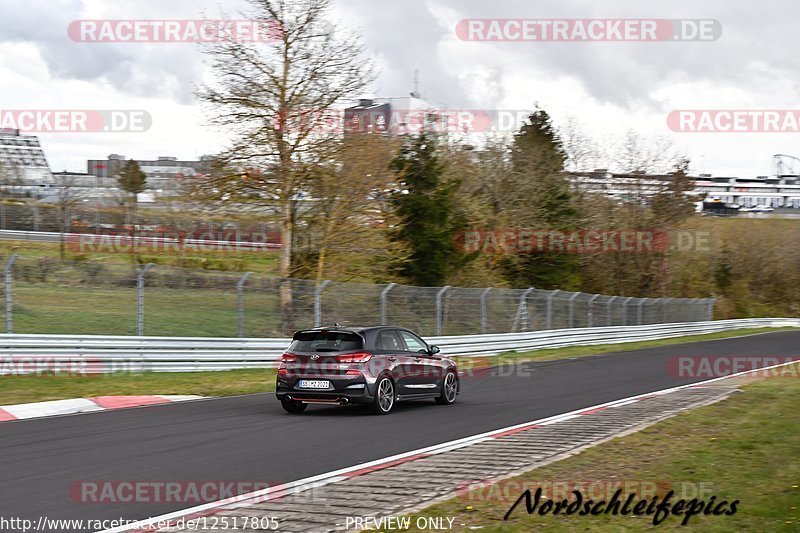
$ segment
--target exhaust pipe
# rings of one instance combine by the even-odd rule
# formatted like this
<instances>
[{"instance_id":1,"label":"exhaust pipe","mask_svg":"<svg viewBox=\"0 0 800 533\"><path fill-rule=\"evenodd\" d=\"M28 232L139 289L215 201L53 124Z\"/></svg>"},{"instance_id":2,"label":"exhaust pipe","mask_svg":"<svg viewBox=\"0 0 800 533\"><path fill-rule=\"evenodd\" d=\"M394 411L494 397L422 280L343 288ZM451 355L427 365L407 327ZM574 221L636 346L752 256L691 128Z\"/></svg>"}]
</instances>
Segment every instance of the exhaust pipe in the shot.
<instances>
[{"instance_id":1,"label":"exhaust pipe","mask_svg":"<svg viewBox=\"0 0 800 533\"><path fill-rule=\"evenodd\" d=\"M346 405L349 403L349 399L347 398L341 398L339 402L340 405Z\"/></svg>"}]
</instances>

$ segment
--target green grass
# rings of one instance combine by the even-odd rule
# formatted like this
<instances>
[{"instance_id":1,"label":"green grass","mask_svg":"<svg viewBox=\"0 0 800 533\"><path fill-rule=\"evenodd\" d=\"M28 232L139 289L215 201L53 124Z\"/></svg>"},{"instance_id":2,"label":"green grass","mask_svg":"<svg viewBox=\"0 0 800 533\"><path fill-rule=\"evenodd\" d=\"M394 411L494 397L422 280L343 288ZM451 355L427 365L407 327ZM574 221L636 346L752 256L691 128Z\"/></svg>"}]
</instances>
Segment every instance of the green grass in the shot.
<instances>
[{"instance_id":1,"label":"green grass","mask_svg":"<svg viewBox=\"0 0 800 533\"><path fill-rule=\"evenodd\" d=\"M155 253L145 252L138 254L138 258L126 253L119 253L84 251L79 252L68 248L63 259L70 261L89 261L101 263L105 265L130 265L134 263L154 263L158 265L194 268L205 270L242 272L249 271L262 274L277 275L278 261L278 253L273 251L234 252L230 251L206 252L188 252L183 255L172 253ZM29 259L60 259L59 243L50 243L0 240L0 256L7 257L14 253Z\"/></svg>"},{"instance_id":2,"label":"green grass","mask_svg":"<svg viewBox=\"0 0 800 533\"><path fill-rule=\"evenodd\" d=\"M99 288L18 283L14 287L14 333L76 334L136 335L136 289L132 287L124 288ZM145 334L151 336L178 336L233 337L237 336L237 298L234 290L204 289L173 289L158 287L145 290ZM280 330L277 295L267 292L245 292L245 335L250 336L275 336Z\"/></svg>"},{"instance_id":3,"label":"green grass","mask_svg":"<svg viewBox=\"0 0 800 533\"><path fill-rule=\"evenodd\" d=\"M505 523L502 518L519 495L521 485L536 490L537 483L574 480L624 482L640 487L636 480L663 488L653 491L663 497L667 486L681 488L690 500L698 491L701 499L716 495L718 500L741 500L734 516L693 516L685 530L708 533L735 531L800 531L800 417L796 411L800 399L800 379L774 377L745 386L743 392L717 404L693 410L635 433L586 450L576 456L530 471L507 482L463 495L428 508L414 516L443 516L455 518L454 524L466 524L468 529L458 525L454 531L478 530L484 532L567 531L594 531L605 532L680 529L681 517L672 516L654 528L651 516L629 517L606 515L597 516L527 515L524 501Z\"/></svg>"},{"instance_id":4,"label":"green grass","mask_svg":"<svg viewBox=\"0 0 800 533\"><path fill-rule=\"evenodd\" d=\"M166 394L213 396L226 396L274 391L276 370L270 369L259 370L239 370L212 372L180 373L147 373L131 374L121 373L91 376L48 375L44 376L0 376L0 405L6 405L72 398L100 396Z\"/></svg>"}]
</instances>

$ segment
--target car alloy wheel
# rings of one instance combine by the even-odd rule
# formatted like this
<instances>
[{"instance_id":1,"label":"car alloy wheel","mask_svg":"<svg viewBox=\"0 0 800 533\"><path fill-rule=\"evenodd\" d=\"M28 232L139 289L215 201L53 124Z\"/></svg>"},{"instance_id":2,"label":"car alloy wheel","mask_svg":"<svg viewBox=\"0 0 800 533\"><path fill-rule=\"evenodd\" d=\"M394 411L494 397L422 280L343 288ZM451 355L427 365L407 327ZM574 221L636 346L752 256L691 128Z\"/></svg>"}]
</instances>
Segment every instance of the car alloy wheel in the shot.
<instances>
[{"instance_id":1,"label":"car alloy wheel","mask_svg":"<svg viewBox=\"0 0 800 533\"><path fill-rule=\"evenodd\" d=\"M455 373L451 371L446 374L443 380L441 395L436 398L437 403L445 405L455 403L458 386Z\"/></svg>"},{"instance_id":2,"label":"car alloy wheel","mask_svg":"<svg viewBox=\"0 0 800 533\"><path fill-rule=\"evenodd\" d=\"M379 380L376 390L375 400L373 404L375 412L379 414L388 414L391 410L395 401L395 393L393 381L387 377L384 377Z\"/></svg>"}]
</instances>

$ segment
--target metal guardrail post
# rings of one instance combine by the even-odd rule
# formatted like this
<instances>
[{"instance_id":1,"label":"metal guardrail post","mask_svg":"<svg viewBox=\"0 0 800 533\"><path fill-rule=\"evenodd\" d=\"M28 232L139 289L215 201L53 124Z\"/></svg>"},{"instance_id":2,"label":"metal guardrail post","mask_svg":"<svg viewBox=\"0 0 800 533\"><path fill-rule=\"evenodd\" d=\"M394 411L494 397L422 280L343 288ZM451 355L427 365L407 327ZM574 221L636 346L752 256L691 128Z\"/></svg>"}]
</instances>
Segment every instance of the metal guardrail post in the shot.
<instances>
[{"instance_id":1,"label":"metal guardrail post","mask_svg":"<svg viewBox=\"0 0 800 533\"><path fill-rule=\"evenodd\" d=\"M380 325L387 325L387 296L389 292L397 283L390 283L380 292Z\"/></svg>"},{"instance_id":2,"label":"metal guardrail post","mask_svg":"<svg viewBox=\"0 0 800 533\"><path fill-rule=\"evenodd\" d=\"M607 303L607 326L611 326L613 322L613 309L612 305L614 301L619 297L617 296L612 296Z\"/></svg>"},{"instance_id":3,"label":"metal guardrail post","mask_svg":"<svg viewBox=\"0 0 800 533\"><path fill-rule=\"evenodd\" d=\"M442 297L446 291L451 287L449 286L443 286L437 293L435 298L436 310L436 335L441 337L442 331Z\"/></svg>"},{"instance_id":4,"label":"metal guardrail post","mask_svg":"<svg viewBox=\"0 0 800 533\"><path fill-rule=\"evenodd\" d=\"M325 280L316 286L314 296L315 294L314 307L314 327L320 327L322 320L322 304L321 300L322 292L327 285L332 282L329 280Z\"/></svg>"},{"instance_id":5,"label":"metal guardrail post","mask_svg":"<svg viewBox=\"0 0 800 533\"><path fill-rule=\"evenodd\" d=\"M253 272L247 271L237 283L236 287L237 293L237 337L245 337L244 316L244 306L243 291L244 285Z\"/></svg>"},{"instance_id":6,"label":"metal guardrail post","mask_svg":"<svg viewBox=\"0 0 800 533\"><path fill-rule=\"evenodd\" d=\"M628 318L627 313L628 303L634 298L632 297L627 297L623 302L623 321L622 325L627 327Z\"/></svg>"},{"instance_id":7,"label":"metal guardrail post","mask_svg":"<svg viewBox=\"0 0 800 533\"><path fill-rule=\"evenodd\" d=\"M12 254L6 262L4 268L4 282L5 304L5 328L6 333L13 333L13 282L12 269L15 262L18 257L18 254Z\"/></svg>"},{"instance_id":8,"label":"metal guardrail post","mask_svg":"<svg viewBox=\"0 0 800 533\"><path fill-rule=\"evenodd\" d=\"M554 296L561 291L557 289L550 292L547 297L546 302L546 329L551 331L552 327L552 304Z\"/></svg>"},{"instance_id":9,"label":"metal guardrail post","mask_svg":"<svg viewBox=\"0 0 800 533\"><path fill-rule=\"evenodd\" d=\"M485 334L487 329L486 304L486 298L492 289L493 288L486 288L482 293L480 299L480 322L481 334Z\"/></svg>"},{"instance_id":10,"label":"metal guardrail post","mask_svg":"<svg viewBox=\"0 0 800 533\"><path fill-rule=\"evenodd\" d=\"M576 291L570 298L568 302L568 320L569 328L574 328L574 301L581 293Z\"/></svg>"},{"instance_id":11,"label":"metal guardrail post","mask_svg":"<svg viewBox=\"0 0 800 533\"><path fill-rule=\"evenodd\" d=\"M587 327L593 327L593 303L601 296L598 294L594 294L588 303L587 323Z\"/></svg>"},{"instance_id":12,"label":"metal guardrail post","mask_svg":"<svg viewBox=\"0 0 800 533\"><path fill-rule=\"evenodd\" d=\"M142 336L144 335L144 285L146 273L155 266L153 263L147 263L140 271L137 277L137 335Z\"/></svg>"}]
</instances>

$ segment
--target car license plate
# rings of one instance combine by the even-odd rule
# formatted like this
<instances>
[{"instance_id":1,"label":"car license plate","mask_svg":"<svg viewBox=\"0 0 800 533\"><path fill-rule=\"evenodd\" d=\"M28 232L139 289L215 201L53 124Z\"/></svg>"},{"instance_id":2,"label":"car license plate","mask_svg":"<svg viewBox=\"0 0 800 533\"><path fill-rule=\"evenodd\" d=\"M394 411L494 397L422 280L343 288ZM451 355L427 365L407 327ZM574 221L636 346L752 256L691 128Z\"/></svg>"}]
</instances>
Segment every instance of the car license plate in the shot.
<instances>
[{"instance_id":1,"label":"car license plate","mask_svg":"<svg viewBox=\"0 0 800 533\"><path fill-rule=\"evenodd\" d=\"M299 388L310 389L326 389L330 388L330 381L326 380L299 380Z\"/></svg>"}]
</instances>

